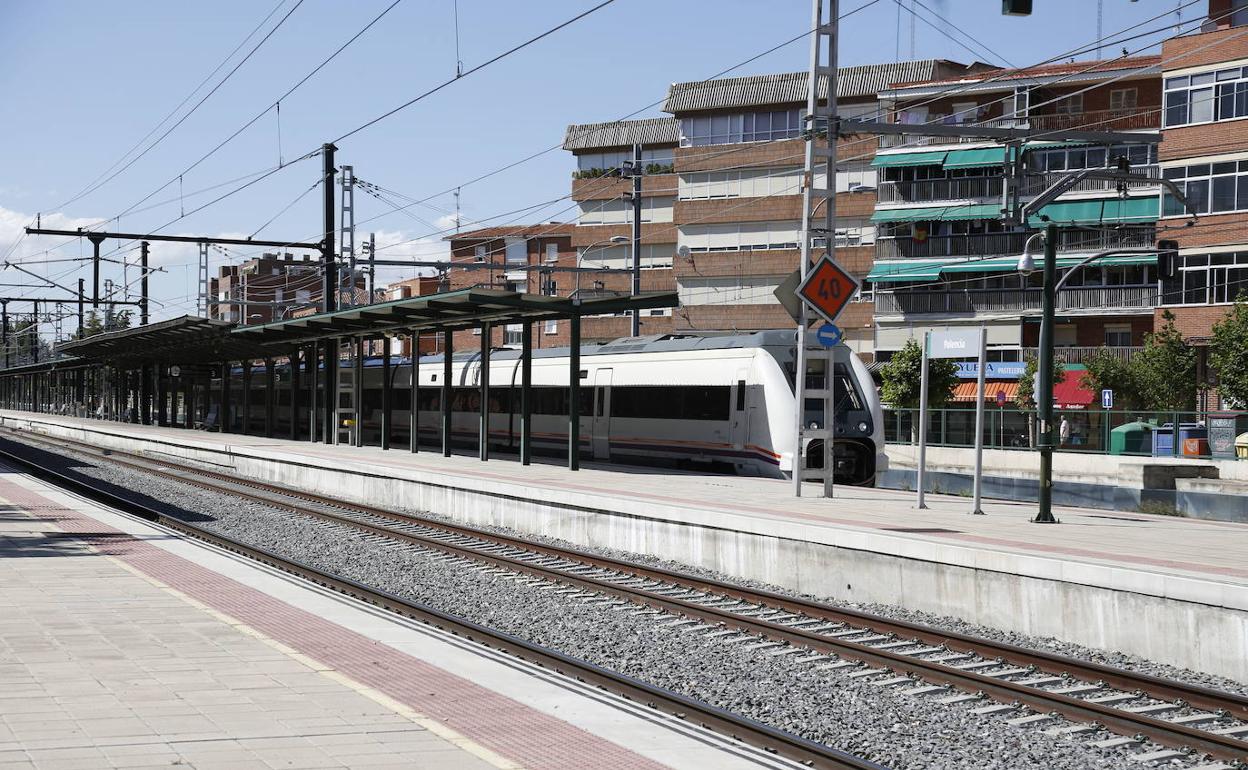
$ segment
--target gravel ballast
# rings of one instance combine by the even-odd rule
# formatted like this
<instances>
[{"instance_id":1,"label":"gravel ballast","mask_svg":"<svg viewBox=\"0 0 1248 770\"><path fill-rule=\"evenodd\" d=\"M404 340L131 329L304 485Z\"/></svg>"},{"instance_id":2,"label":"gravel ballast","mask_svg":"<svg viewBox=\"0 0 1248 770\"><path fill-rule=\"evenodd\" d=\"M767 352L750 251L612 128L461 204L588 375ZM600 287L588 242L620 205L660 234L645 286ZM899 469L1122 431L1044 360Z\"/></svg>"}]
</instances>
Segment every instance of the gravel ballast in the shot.
<instances>
[{"instance_id":1,"label":"gravel ballast","mask_svg":"<svg viewBox=\"0 0 1248 770\"><path fill-rule=\"evenodd\" d=\"M1095 749L1085 745L1096 733L1069 739L1046 736L1040 730L1061 724L1053 720L1028 729L1006 725L1000 716L972 715L985 701L940 706L932 697L912 696L847 676L847 672L820 668L835 661L796 662L803 655L774 655L781 647L750 649L751 644L731 644L664 624L672 620L572 598L558 592L482 572L459 560L441 561L401 544L382 544L349 527L325 523L268 506L206 491L76 454L54 455L41 448L23 445L23 453L53 467L110 483L142 502L219 533L518 636L896 768L1140 768L1123 749ZM846 606L1116 665L1118 657L1046 639L1031 639L893 607ZM1121 656L1123 667L1229 689L1235 683ZM688 567L642 558L646 562L691 572ZM0 440L9 449L20 442ZM697 570L725 581L732 578ZM635 554L611 554L634 560Z\"/></svg>"}]
</instances>

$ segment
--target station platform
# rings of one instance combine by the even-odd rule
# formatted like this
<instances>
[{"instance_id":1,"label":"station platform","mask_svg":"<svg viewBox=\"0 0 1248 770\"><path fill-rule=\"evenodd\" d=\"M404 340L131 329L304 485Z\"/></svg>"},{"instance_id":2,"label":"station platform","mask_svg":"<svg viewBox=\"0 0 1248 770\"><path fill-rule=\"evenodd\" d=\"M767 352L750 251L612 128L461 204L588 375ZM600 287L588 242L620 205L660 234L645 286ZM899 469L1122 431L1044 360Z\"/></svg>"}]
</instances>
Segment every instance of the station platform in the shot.
<instances>
[{"instance_id":1,"label":"station platform","mask_svg":"<svg viewBox=\"0 0 1248 770\"><path fill-rule=\"evenodd\" d=\"M782 768L791 764L713 736L694 727L413 621L400 618L170 531L114 512L0 465L0 768L281 768L386 767L482 770L489 768Z\"/></svg>"},{"instance_id":2,"label":"station platform","mask_svg":"<svg viewBox=\"0 0 1248 770\"><path fill-rule=\"evenodd\" d=\"M1054 637L1248 682L1248 524L1064 507L1055 509L1061 525L1030 524L1035 504L986 500L983 517L971 515L968 497L928 494L928 510L914 509L914 494L891 490L837 487L835 499L819 498L814 484L803 498L793 498L790 482L587 463L576 473L552 461L525 467L506 455L483 463L474 456L441 457L440 452L336 446L0 410L0 426L74 438L100 446L194 460L290 487L388 507L436 512L466 523L505 526L585 545L642 553L835 600L889 603L1009 631Z\"/></svg>"}]
</instances>

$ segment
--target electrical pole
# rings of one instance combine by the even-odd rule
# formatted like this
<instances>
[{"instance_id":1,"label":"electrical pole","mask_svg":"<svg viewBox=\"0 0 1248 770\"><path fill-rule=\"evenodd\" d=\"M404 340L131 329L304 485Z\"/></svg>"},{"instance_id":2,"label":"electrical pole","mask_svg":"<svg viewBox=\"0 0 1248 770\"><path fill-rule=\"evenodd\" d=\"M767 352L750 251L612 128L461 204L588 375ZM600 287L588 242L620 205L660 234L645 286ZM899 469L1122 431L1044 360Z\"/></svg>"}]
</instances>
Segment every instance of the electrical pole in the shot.
<instances>
[{"instance_id":1,"label":"electrical pole","mask_svg":"<svg viewBox=\"0 0 1248 770\"><path fill-rule=\"evenodd\" d=\"M1037 516L1032 520L1037 523L1057 523L1052 511L1053 414L1053 370L1054 366L1053 329L1055 318L1056 250L1057 228L1051 221L1045 228L1045 236L1042 298L1043 302L1043 311L1039 342L1038 379L1039 389L1035 396L1039 416L1038 439L1041 466Z\"/></svg>"},{"instance_id":2,"label":"electrical pole","mask_svg":"<svg viewBox=\"0 0 1248 770\"><path fill-rule=\"evenodd\" d=\"M199 244L197 314L206 317L208 313L208 289L209 285L208 276L209 243L202 240Z\"/></svg>"},{"instance_id":3,"label":"electrical pole","mask_svg":"<svg viewBox=\"0 0 1248 770\"><path fill-rule=\"evenodd\" d=\"M100 246L105 237L104 235L92 233L87 236L93 246L93 286L92 305L93 309L98 309L100 298Z\"/></svg>"},{"instance_id":4,"label":"electrical pole","mask_svg":"<svg viewBox=\"0 0 1248 770\"><path fill-rule=\"evenodd\" d=\"M31 324L29 328L32 334L31 351L33 359L33 363L38 363L39 359L38 342L39 344L39 300L33 301L33 311Z\"/></svg>"},{"instance_id":5,"label":"electrical pole","mask_svg":"<svg viewBox=\"0 0 1248 770\"><path fill-rule=\"evenodd\" d=\"M149 242L143 240L140 245L140 266L141 270L140 283L140 324L144 326L149 323L149 276L148 272L149 258ZM206 273L206 259L203 263Z\"/></svg>"},{"instance_id":6,"label":"electrical pole","mask_svg":"<svg viewBox=\"0 0 1248 770\"><path fill-rule=\"evenodd\" d=\"M369 255L368 260L368 283L369 305L375 301L375 254L376 249L375 242L375 233L369 233L368 251Z\"/></svg>"},{"instance_id":7,"label":"electrical pole","mask_svg":"<svg viewBox=\"0 0 1248 770\"><path fill-rule=\"evenodd\" d=\"M341 212L339 224L340 230L340 264L345 263L348 267L347 304L353 306L357 305L355 293L356 273L357 268L355 247L354 207L354 195L355 179L352 166L344 165L341 171L341 199L340 204Z\"/></svg>"},{"instance_id":8,"label":"electrical pole","mask_svg":"<svg viewBox=\"0 0 1248 770\"><path fill-rule=\"evenodd\" d=\"M337 309L337 267L335 259L335 241L334 183L335 167L334 162L336 147L331 143L325 143L322 148L323 166L322 186L323 190L323 226L322 243L323 287L322 312L331 312ZM335 394L327 392L326 399L336 398ZM325 368L329 370L328 360Z\"/></svg>"},{"instance_id":9,"label":"electrical pole","mask_svg":"<svg viewBox=\"0 0 1248 770\"><path fill-rule=\"evenodd\" d=\"M7 309L8 300L0 300L0 336L4 350L4 368L9 368L10 364L9 327Z\"/></svg>"},{"instance_id":10,"label":"electrical pole","mask_svg":"<svg viewBox=\"0 0 1248 770\"><path fill-rule=\"evenodd\" d=\"M640 279L642 196L642 149L640 143L634 143L633 148L632 211L632 237L631 241L632 263L631 296L636 297L640 292ZM635 308L632 312L631 334L634 338L640 336L640 310Z\"/></svg>"},{"instance_id":11,"label":"electrical pole","mask_svg":"<svg viewBox=\"0 0 1248 770\"><path fill-rule=\"evenodd\" d=\"M85 316L84 312L85 298L85 279L80 278L78 281L78 299L77 303L78 311L78 339L85 339Z\"/></svg>"}]
</instances>

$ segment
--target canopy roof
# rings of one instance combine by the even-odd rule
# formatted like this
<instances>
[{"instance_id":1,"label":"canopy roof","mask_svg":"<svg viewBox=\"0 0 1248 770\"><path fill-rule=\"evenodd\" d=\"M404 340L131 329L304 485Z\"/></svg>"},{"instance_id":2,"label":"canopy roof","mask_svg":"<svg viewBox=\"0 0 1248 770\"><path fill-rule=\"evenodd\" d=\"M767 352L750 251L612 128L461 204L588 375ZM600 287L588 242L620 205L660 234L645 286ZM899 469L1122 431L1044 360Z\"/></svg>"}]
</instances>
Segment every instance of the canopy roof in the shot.
<instances>
[{"instance_id":1,"label":"canopy roof","mask_svg":"<svg viewBox=\"0 0 1248 770\"><path fill-rule=\"evenodd\" d=\"M1016 272L1019 255L941 261L937 260L884 260L875 262L866 279L876 283L915 281L933 281L945 276L962 273ZM1093 267L1145 265L1157 265L1157 254L1132 254L1099 258L1093 263ZM1082 253L1057 256L1057 269L1071 268L1081 262L1087 255Z\"/></svg>"},{"instance_id":2,"label":"canopy roof","mask_svg":"<svg viewBox=\"0 0 1248 770\"><path fill-rule=\"evenodd\" d=\"M411 330L457 330L477 327L484 323L516 323L615 313L636 309L668 308L679 305L676 292L645 293L633 296L603 297L582 300L578 303L568 298L490 289L471 288L402 299L270 323L232 328L231 338L261 345L287 344L336 337L380 335Z\"/></svg>"},{"instance_id":3,"label":"canopy roof","mask_svg":"<svg viewBox=\"0 0 1248 770\"><path fill-rule=\"evenodd\" d=\"M142 326L103 333L59 345L58 350L87 361L172 363L211 362L255 353L254 347L241 340L231 338L229 332L235 325L229 322L187 315L181 317Z\"/></svg>"}]
</instances>

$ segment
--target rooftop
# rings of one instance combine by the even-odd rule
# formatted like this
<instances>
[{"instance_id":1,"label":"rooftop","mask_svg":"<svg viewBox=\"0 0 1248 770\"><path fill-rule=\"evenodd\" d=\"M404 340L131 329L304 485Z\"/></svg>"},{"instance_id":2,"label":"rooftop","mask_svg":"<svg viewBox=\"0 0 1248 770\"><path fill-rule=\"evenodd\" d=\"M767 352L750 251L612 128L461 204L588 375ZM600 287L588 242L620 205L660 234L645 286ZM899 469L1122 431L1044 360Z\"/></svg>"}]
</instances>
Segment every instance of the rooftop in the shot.
<instances>
[{"instance_id":1,"label":"rooftop","mask_svg":"<svg viewBox=\"0 0 1248 770\"><path fill-rule=\"evenodd\" d=\"M960 76L897 84L890 90L903 93L912 90L925 92L933 88L951 86L980 86L969 90L987 90L986 87L1013 88L1020 81L1034 81L1041 84L1055 81L1070 82L1096 80L1108 75L1118 75L1135 70L1142 74L1160 73L1161 55L1122 57L1101 61L1078 61L1057 63L1017 69L997 68L975 72Z\"/></svg>"},{"instance_id":2,"label":"rooftop","mask_svg":"<svg viewBox=\"0 0 1248 770\"><path fill-rule=\"evenodd\" d=\"M510 237L532 239L532 238L570 236L575 232L576 227L575 223L550 222L542 224L498 226L485 228L446 235L443 240L454 241L491 240Z\"/></svg>"},{"instance_id":3,"label":"rooftop","mask_svg":"<svg viewBox=\"0 0 1248 770\"><path fill-rule=\"evenodd\" d=\"M588 124L573 124L568 126L562 148L570 151L616 147L626 147L635 144L649 145L674 144L679 143L679 129L675 118L663 117Z\"/></svg>"},{"instance_id":4,"label":"rooftop","mask_svg":"<svg viewBox=\"0 0 1248 770\"><path fill-rule=\"evenodd\" d=\"M663 110L669 113L803 102L807 99L808 72L787 73L675 83L670 86ZM973 73L990 66L978 62L968 65L942 59L929 59L894 63L840 67L838 74L838 98L873 97L889 86L931 81L949 73ZM826 78L821 80L818 84L818 97L823 100L827 95Z\"/></svg>"}]
</instances>

